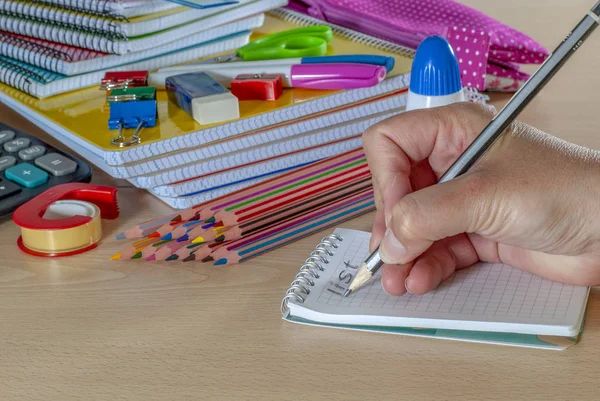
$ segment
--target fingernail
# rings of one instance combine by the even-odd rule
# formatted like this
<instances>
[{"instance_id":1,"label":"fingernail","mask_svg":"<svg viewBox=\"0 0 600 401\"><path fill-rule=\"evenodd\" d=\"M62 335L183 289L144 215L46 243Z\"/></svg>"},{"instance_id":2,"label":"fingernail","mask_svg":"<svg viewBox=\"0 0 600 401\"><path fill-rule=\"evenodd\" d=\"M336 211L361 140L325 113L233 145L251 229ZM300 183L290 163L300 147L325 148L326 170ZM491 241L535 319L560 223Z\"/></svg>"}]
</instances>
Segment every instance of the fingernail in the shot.
<instances>
[{"instance_id":1,"label":"fingernail","mask_svg":"<svg viewBox=\"0 0 600 401\"><path fill-rule=\"evenodd\" d=\"M384 263L391 264L399 264L406 255L406 249L395 236L391 229L388 228L384 236L381 246L380 253L381 258Z\"/></svg>"},{"instance_id":2,"label":"fingernail","mask_svg":"<svg viewBox=\"0 0 600 401\"><path fill-rule=\"evenodd\" d=\"M407 292L407 293L411 294L413 293L409 290L408 285L408 281L410 276L408 276L405 280L405 281L404 285Z\"/></svg>"}]
</instances>

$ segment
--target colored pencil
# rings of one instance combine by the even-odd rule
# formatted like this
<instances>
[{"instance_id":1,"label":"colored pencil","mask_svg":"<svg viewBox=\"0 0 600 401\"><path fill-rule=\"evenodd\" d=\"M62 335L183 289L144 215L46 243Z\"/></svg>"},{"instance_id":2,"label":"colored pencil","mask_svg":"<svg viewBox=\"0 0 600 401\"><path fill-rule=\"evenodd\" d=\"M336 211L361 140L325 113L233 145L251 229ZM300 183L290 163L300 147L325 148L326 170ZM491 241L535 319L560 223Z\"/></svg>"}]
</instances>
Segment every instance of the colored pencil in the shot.
<instances>
[{"instance_id":1,"label":"colored pencil","mask_svg":"<svg viewBox=\"0 0 600 401\"><path fill-rule=\"evenodd\" d=\"M324 216L320 219L279 232L275 235L266 238L262 241L254 243L242 248L223 253L219 252L220 258L215 260L214 265L223 265L239 263L255 257L290 243L346 221L350 219L369 212L375 209L375 203L373 197L368 200L328 215Z\"/></svg>"},{"instance_id":2,"label":"colored pencil","mask_svg":"<svg viewBox=\"0 0 600 401\"><path fill-rule=\"evenodd\" d=\"M366 164L363 166L359 166L340 173L329 176L317 182L308 182L299 186L293 184L280 190L273 191L250 200L222 210L215 214L215 218L222 220L225 225L232 225L239 224L250 219L254 219L276 209L288 206L296 202L300 202L308 198L313 198L317 196L331 188L338 188L356 180L370 176L370 172Z\"/></svg>"},{"instance_id":3,"label":"colored pencil","mask_svg":"<svg viewBox=\"0 0 600 401\"><path fill-rule=\"evenodd\" d=\"M320 219L324 216L334 214L344 210L353 208L357 204L366 202L373 198L373 190L371 189L362 193L353 196L311 213L306 214L290 220L269 229L257 232L257 233L230 242L225 246L213 252L213 257L217 260L221 257L220 253L237 249L262 240L265 238L275 235L279 232L287 230L293 227L302 225L314 220Z\"/></svg>"}]
</instances>

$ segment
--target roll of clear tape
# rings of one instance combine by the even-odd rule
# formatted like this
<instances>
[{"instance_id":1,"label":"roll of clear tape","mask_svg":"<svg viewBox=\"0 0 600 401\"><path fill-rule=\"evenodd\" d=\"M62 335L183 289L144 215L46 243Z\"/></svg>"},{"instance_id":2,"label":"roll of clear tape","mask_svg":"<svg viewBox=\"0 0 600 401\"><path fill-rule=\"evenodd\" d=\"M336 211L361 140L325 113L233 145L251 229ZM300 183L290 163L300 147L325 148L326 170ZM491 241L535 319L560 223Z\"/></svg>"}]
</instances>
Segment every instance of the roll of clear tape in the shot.
<instances>
[{"instance_id":1,"label":"roll of clear tape","mask_svg":"<svg viewBox=\"0 0 600 401\"><path fill-rule=\"evenodd\" d=\"M75 253L95 247L102 237L102 229L100 209L96 205L86 201L70 200L60 200L51 204L46 210L43 216L44 219L53 220L59 220L78 215L91 217L90 221L79 226L63 229L47 230L49 229L34 229L21 227L21 241L23 246L32 252L52 256L57 256L61 254L68 254Z\"/></svg>"}]
</instances>

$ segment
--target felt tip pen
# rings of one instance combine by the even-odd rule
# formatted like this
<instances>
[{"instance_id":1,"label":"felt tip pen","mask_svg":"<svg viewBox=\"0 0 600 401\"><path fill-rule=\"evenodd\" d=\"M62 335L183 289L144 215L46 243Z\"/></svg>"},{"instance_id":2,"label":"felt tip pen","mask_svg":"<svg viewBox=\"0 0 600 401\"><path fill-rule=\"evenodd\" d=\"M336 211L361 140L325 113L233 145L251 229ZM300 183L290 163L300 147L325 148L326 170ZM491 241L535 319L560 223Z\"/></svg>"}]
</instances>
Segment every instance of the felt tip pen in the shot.
<instances>
[{"instance_id":1,"label":"felt tip pen","mask_svg":"<svg viewBox=\"0 0 600 401\"><path fill-rule=\"evenodd\" d=\"M600 1L598 1L584 16L549 57L516 93L510 100L439 179L438 184L445 183L467 172L487 151L517 117L521 112L581 46L600 24ZM344 296L348 296L366 284L384 264L380 252L379 246L364 260Z\"/></svg>"},{"instance_id":2,"label":"felt tip pen","mask_svg":"<svg viewBox=\"0 0 600 401\"><path fill-rule=\"evenodd\" d=\"M277 74L282 76L282 86L289 88L306 88L326 90L340 90L370 87L379 84L386 76L386 67L377 65L346 63L281 65L274 63L270 65L266 64L252 68L247 67L252 62L248 62L234 68L206 69L205 66L198 66L196 70L186 72L204 72L224 86L229 89L231 81L241 74ZM148 76L149 85L154 86L158 89L165 89L166 77L183 74L184 72L159 71Z\"/></svg>"},{"instance_id":3,"label":"felt tip pen","mask_svg":"<svg viewBox=\"0 0 600 401\"><path fill-rule=\"evenodd\" d=\"M241 65L245 65L251 68L257 65L284 65L305 64L346 63L363 64L380 65L386 67L388 75L392 71L395 65L395 58L390 56L375 55L369 54L349 54L345 55L320 56L297 58L279 59L255 61L206 64L202 64L202 61L178 66L166 67L158 70L161 71L173 71L196 72L196 71L189 71L190 68L201 66L217 69L228 68L234 68Z\"/></svg>"}]
</instances>

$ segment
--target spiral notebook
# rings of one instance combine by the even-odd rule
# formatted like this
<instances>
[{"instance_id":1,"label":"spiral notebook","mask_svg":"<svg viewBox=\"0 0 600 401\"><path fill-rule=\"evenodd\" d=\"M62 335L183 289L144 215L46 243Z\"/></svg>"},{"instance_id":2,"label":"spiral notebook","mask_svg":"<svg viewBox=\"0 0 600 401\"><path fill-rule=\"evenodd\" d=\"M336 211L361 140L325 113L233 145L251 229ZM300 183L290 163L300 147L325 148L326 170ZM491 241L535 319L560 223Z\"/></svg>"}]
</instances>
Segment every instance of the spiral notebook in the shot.
<instances>
[{"instance_id":1,"label":"spiral notebook","mask_svg":"<svg viewBox=\"0 0 600 401\"><path fill-rule=\"evenodd\" d=\"M347 297L342 296L368 252L369 232L338 228L316 245L315 251L300 268L282 302L282 313L285 320L296 323L345 329L465 341L551 349L564 349L576 344L582 331L589 289L550 281L507 265L480 263L456 272L435 290L425 295L407 295L396 297L385 294L377 274L364 288Z\"/></svg>"},{"instance_id":2,"label":"spiral notebook","mask_svg":"<svg viewBox=\"0 0 600 401\"><path fill-rule=\"evenodd\" d=\"M163 0L30 0L32 2L62 7L77 11L83 12L118 16L128 18L166 10L177 7L179 5Z\"/></svg>"}]
</instances>

